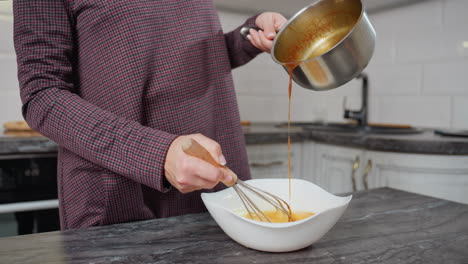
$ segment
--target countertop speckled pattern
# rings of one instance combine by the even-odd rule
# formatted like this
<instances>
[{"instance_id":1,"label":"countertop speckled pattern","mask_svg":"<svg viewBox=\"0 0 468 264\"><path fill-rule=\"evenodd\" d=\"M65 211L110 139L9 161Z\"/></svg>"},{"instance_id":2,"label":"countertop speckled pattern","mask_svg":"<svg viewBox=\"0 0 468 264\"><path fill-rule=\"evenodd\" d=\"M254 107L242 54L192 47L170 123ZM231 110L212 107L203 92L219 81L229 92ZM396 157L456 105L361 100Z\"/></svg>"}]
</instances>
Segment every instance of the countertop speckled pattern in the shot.
<instances>
[{"instance_id":1,"label":"countertop speckled pattern","mask_svg":"<svg viewBox=\"0 0 468 264\"><path fill-rule=\"evenodd\" d=\"M57 153L57 144L49 139L45 137L41 136L23 136L22 133L16 133L16 135L22 135L20 136L5 135L2 127L0 127L0 155L30 154ZM30 134L29 132L24 134Z\"/></svg>"},{"instance_id":2,"label":"countertop speckled pattern","mask_svg":"<svg viewBox=\"0 0 468 264\"><path fill-rule=\"evenodd\" d=\"M61 232L54 232L5 238L0 239L0 262L12 264L19 263L52 263L56 264L107 263L135 264L144 263L311 263L319 264L332 263L394 263L459 264L468 262L468 206L452 202L385 188L353 193L353 199L345 213L335 226L320 240L311 246L294 252L284 253L265 253L246 248L230 239L218 226L208 213L190 215L107 226Z\"/></svg>"},{"instance_id":3,"label":"countertop speckled pattern","mask_svg":"<svg viewBox=\"0 0 468 264\"><path fill-rule=\"evenodd\" d=\"M399 135L383 134L375 134L340 132L323 131L315 130L304 130L302 127L291 127L291 138L292 142L301 142L309 140L313 142L360 148L369 150L399 152L404 153L438 154L451 155L468 155L468 137L451 137L436 135L433 131L428 129L418 134L403 134ZM44 137L22 137L0 136L0 155L34 153L49 153L57 151L57 144ZM244 132L247 144L258 144L287 143L287 128L273 123L253 123L252 125L243 127ZM4 134L0 128L0 135Z\"/></svg>"},{"instance_id":4,"label":"countertop speckled pattern","mask_svg":"<svg viewBox=\"0 0 468 264\"><path fill-rule=\"evenodd\" d=\"M435 154L458 155L468 155L468 137L451 137L436 135L431 129L422 130L422 133L412 134L374 134L309 130L305 130L300 127L291 127L291 139L294 143L308 140L321 143L360 148L368 150L385 151L408 153ZM250 126L245 126L244 131L247 144L287 143L287 130L284 126L278 127L277 125L265 123L266 124L254 124Z\"/></svg>"}]
</instances>

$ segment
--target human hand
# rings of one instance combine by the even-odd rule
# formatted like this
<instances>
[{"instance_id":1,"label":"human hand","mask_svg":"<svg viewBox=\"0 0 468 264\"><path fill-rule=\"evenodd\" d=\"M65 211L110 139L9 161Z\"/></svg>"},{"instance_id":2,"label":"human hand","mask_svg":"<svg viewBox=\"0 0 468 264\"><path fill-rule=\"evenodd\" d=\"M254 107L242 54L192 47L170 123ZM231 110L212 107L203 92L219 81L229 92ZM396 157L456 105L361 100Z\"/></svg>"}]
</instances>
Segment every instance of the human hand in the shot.
<instances>
[{"instance_id":1,"label":"human hand","mask_svg":"<svg viewBox=\"0 0 468 264\"><path fill-rule=\"evenodd\" d=\"M256 19L256 25L260 28L259 32L251 28L247 37L254 46L263 51L269 53L271 49L273 41L276 35L276 33L288 20L282 15L278 13L272 12L266 12L259 15Z\"/></svg>"},{"instance_id":2,"label":"human hand","mask_svg":"<svg viewBox=\"0 0 468 264\"><path fill-rule=\"evenodd\" d=\"M201 189L211 189L217 185L220 181L227 182L231 182L232 178L226 168L216 167L203 160L186 154L182 149L183 143L190 138L194 139L196 141L208 151L214 159L222 165L226 164L226 160L222 154L221 148L219 144L213 140L201 134L192 134L177 137L170 146L166 156L165 167L164 165L166 179L177 189L182 193L187 193Z\"/></svg>"}]
</instances>

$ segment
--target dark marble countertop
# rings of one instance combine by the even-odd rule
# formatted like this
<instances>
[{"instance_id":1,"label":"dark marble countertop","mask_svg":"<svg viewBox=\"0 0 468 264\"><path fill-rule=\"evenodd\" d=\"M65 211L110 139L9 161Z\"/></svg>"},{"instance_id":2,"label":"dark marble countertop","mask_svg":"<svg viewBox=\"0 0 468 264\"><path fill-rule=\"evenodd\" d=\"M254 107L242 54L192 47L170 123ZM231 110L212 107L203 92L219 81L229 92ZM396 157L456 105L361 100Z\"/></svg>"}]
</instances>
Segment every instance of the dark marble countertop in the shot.
<instances>
[{"instance_id":1,"label":"dark marble countertop","mask_svg":"<svg viewBox=\"0 0 468 264\"><path fill-rule=\"evenodd\" d=\"M57 144L49 139L42 136L38 136L34 133L21 133L23 132L14 133L13 135L4 133L3 129L4 128L0 127L0 155L32 154L55 153L57 152Z\"/></svg>"},{"instance_id":2,"label":"dark marble countertop","mask_svg":"<svg viewBox=\"0 0 468 264\"><path fill-rule=\"evenodd\" d=\"M302 127L292 126L290 132L292 142L303 142L308 140L320 143L360 148L368 150L385 151L408 153L435 154L454 155L468 155L468 137L452 137L442 136L434 134L433 130L427 129L421 133L415 134L392 135L390 134L373 134L323 131L313 130L304 130ZM15 137L3 135L3 131L0 128L0 155L24 154L37 153L53 153L57 151L57 145L52 141L44 137ZM273 123L255 123L251 125L243 127L246 141L248 145L258 144L287 143L288 131L285 126L279 126Z\"/></svg>"},{"instance_id":3,"label":"dark marble countertop","mask_svg":"<svg viewBox=\"0 0 468 264\"><path fill-rule=\"evenodd\" d=\"M189 215L84 229L19 236L0 239L0 262L12 264L17 263L67 263L71 264L86 263L217 263L311 263L319 264L332 263L416 263L435 264L468 263L468 205L461 204L386 188L354 193L354 197L345 213L333 228L320 240L313 245L304 249L287 253L265 253L246 248L230 239L218 226L208 213Z\"/></svg>"},{"instance_id":4,"label":"dark marble countertop","mask_svg":"<svg viewBox=\"0 0 468 264\"><path fill-rule=\"evenodd\" d=\"M421 133L413 134L374 134L343 132L337 132L313 130L305 130L300 127L291 126L291 142L302 142L308 140L320 143L360 148L368 150L397 152L406 153L434 154L455 155L468 155L468 137L455 137L441 136L436 134L430 129L421 129ZM284 125L280 126L273 124L266 123L262 124L255 124L248 126L244 126L244 131L247 144L258 144L287 143L287 138L288 134L287 129Z\"/></svg>"}]
</instances>

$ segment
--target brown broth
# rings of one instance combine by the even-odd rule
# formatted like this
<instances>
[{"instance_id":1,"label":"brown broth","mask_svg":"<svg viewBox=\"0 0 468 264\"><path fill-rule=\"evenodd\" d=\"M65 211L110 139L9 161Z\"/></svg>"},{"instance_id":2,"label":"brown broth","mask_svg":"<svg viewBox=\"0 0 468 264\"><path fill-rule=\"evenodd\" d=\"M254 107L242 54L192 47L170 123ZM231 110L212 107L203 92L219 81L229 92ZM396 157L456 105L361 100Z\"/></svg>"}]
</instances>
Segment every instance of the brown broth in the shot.
<instances>
[{"instance_id":1,"label":"brown broth","mask_svg":"<svg viewBox=\"0 0 468 264\"><path fill-rule=\"evenodd\" d=\"M288 181L289 187L288 185L289 195L289 201L291 201L291 148L290 132L291 112L291 107L292 85L292 78L294 69L301 63L299 62L296 62L292 63L286 63L282 64L288 69L289 76L288 93L288 147Z\"/></svg>"}]
</instances>

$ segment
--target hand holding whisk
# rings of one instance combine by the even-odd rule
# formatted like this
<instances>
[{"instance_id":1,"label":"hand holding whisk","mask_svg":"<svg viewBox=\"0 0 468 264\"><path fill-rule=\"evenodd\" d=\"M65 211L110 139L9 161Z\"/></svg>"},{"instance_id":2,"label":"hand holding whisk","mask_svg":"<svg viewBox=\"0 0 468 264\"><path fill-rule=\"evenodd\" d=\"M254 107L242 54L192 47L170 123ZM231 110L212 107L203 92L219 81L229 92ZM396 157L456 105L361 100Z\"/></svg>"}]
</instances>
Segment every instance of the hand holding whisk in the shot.
<instances>
[{"instance_id":1,"label":"hand holding whisk","mask_svg":"<svg viewBox=\"0 0 468 264\"><path fill-rule=\"evenodd\" d=\"M233 179L229 182L222 182L229 187L233 187L251 218L257 220L264 222L271 222L270 220L247 193L252 194L263 200L281 212L287 215L289 221L293 221L291 208L287 202L277 196L270 193L249 185L238 178L234 172L227 167L216 162L209 152L194 139L188 139L183 143L182 148L186 154L199 158L217 167L226 169L231 175Z\"/></svg>"}]
</instances>

